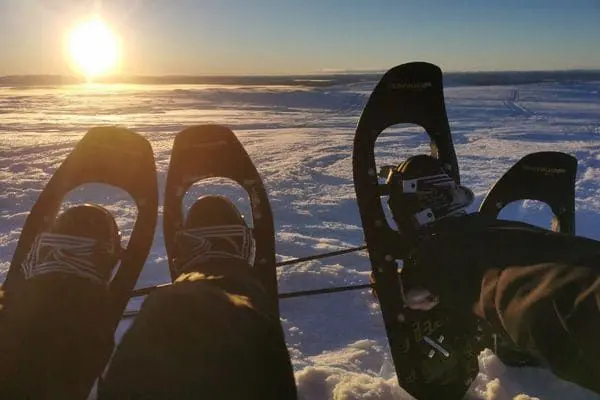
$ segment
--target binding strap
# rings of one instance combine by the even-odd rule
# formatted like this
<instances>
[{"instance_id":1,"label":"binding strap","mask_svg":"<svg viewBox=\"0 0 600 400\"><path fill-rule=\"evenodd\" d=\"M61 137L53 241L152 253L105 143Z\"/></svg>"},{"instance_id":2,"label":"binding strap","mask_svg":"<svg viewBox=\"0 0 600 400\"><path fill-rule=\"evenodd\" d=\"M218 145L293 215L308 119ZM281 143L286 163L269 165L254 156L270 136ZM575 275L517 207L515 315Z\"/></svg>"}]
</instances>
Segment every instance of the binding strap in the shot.
<instances>
[{"instance_id":1,"label":"binding strap","mask_svg":"<svg viewBox=\"0 0 600 400\"><path fill-rule=\"evenodd\" d=\"M97 265L108 260L103 257L111 255L115 251L109 243L102 243L90 238L52 233L41 233L36 238L25 260L21 265L25 279L29 279L44 274L58 272L75 275L88 279L100 284L107 284L112 268L103 268L105 265Z\"/></svg>"},{"instance_id":2,"label":"binding strap","mask_svg":"<svg viewBox=\"0 0 600 400\"><path fill-rule=\"evenodd\" d=\"M240 224L232 225L220 225L187 229L177 232L177 240L184 248L184 256L176 264L177 273L180 273L195 265L207 263L215 259L229 259L233 258L243 260L250 265L254 264L255 250L255 243L251 229L244 225ZM228 243L227 248L219 248L215 239L223 240Z\"/></svg>"}]
</instances>

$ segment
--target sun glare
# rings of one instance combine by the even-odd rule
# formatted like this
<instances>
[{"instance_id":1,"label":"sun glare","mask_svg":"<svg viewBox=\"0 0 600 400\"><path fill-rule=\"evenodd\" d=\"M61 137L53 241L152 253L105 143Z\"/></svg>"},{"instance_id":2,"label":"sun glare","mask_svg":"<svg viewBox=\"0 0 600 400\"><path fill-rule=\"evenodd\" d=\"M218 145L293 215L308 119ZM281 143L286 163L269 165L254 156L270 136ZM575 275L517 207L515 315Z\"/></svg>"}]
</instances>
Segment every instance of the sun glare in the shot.
<instances>
[{"instance_id":1,"label":"sun glare","mask_svg":"<svg viewBox=\"0 0 600 400\"><path fill-rule=\"evenodd\" d=\"M69 37L68 50L74 68L89 79L108 73L116 66L119 55L119 49L117 37L103 21L96 18L84 22L74 28Z\"/></svg>"}]
</instances>

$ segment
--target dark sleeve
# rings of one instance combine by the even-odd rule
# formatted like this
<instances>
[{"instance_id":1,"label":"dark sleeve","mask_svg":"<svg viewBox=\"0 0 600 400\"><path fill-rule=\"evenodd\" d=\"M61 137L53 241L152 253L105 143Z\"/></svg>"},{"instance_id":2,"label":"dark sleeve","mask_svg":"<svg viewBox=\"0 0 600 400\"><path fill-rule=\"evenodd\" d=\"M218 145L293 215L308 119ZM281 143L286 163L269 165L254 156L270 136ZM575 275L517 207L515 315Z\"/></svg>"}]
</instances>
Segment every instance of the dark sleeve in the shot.
<instances>
[{"instance_id":1,"label":"dark sleeve","mask_svg":"<svg viewBox=\"0 0 600 400\"><path fill-rule=\"evenodd\" d=\"M530 265L518 265L502 269L490 269L483 275L481 296L476 308L476 313L488 321L497 329L504 330L520 348L526 350L544 360L552 371L560 377L600 393L600 278L598 272L600 268L600 253L572 251L571 247L577 247L579 238L573 238L572 243L562 243L562 255L559 262L547 262ZM531 251L544 251L543 247Z\"/></svg>"},{"instance_id":2,"label":"dark sleeve","mask_svg":"<svg viewBox=\"0 0 600 400\"><path fill-rule=\"evenodd\" d=\"M557 233L517 221L490 220L477 214L472 214L464 217L444 219L435 225L411 255L412 259L402 270L403 285L407 287L425 287L437 295L442 303L458 314L476 315L490 323L495 332L507 334L519 348L537 357L559 377L600 393L600 242L592 239Z\"/></svg>"}]
</instances>

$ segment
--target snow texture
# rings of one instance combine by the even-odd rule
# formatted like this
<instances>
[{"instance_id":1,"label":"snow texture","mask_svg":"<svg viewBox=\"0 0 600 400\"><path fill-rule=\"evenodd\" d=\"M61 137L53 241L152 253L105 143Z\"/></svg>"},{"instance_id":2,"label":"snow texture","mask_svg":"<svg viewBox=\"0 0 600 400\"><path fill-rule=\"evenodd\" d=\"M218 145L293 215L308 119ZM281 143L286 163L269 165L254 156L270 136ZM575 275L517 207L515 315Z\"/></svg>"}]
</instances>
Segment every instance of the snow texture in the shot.
<instances>
[{"instance_id":1,"label":"snow texture","mask_svg":"<svg viewBox=\"0 0 600 400\"><path fill-rule=\"evenodd\" d=\"M30 87L0 87L0 277L4 277L28 212L51 175L89 127L100 125L122 124L146 136L151 142L157 161L160 187L163 191L172 142L177 131L194 124L213 123L225 124L235 131L264 178L274 211L278 261L364 244L352 181L351 158L354 130L361 111L375 82L345 80L340 84L311 86L293 85L121 85ZM524 154L544 150L564 151L579 158L577 185L577 233L600 240L600 81L572 82L568 80L491 86L452 84L445 90L448 112L464 182L476 193L475 209L495 180ZM368 290L281 300L282 320L302 399L400 399L411 398L397 384L378 305ZM506 399L592 399L598 396L553 376L550 372L534 368L512 369L505 366L488 349L479 356L481 372L468 394L469 398ZM283 267L278 270L280 292L367 283L370 268L365 251L332 258ZM429 151L423 130L408 126L391 127L380 139L377 146L378 165L398 163L410 155ZM129 197L104 185L87 185L69 194L67 202L93 201L108 207L115 214L126 240L137 212ZM168 275L160 216L151 254L138 282L138 288L166 282ZM507 207L501 217L522 220L549 227L550 211L536 202L526 201ZM242 190L224 181L194 187L185 199L188 206L198 194L213 190L230 195L247 215L249 200ZM116 333L118 338L128 325L124 322ZM140 299L129 304L131 310L139 307Z\"/></svg>"}]
</instances>

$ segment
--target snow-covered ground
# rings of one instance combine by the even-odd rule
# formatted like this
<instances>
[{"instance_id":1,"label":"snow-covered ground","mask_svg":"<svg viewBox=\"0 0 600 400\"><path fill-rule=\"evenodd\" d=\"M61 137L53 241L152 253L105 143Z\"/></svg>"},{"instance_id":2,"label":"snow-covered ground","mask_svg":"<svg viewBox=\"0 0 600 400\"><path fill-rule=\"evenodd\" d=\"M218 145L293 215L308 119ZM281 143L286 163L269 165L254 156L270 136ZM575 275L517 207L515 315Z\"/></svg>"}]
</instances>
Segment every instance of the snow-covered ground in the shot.
<instances>
[{"instance_id":1,"label":"snow-covered ground","mask_svg":"<svg viewBox=\"0 0 600 400\"><path fill-rule=\"evenodd\" d=\"M277 236L277 256L279 260L362 245L363 237L353 189L351 162L353 133L361 110L375 82L316 87L228 85L183 86L136 85L0 88L0 278L5 274L27 213L52 173L90 126L122 124L144 135L151 141L157 161L160 188L163 189L172 141L176 132L189 125L218 122L234 129L264 177L274 213ZM445 92L449 116L465 185L472 187L477 196L476 207L494 181L524 154L542 150L562 150L579 158L577 185L577 232L600 240L600 82L555 83L493 86L451 86ZM281 300L282 319L302 399L403 399L409 396L397 386L378 305L367 290ZM481 373L468 395L475 398L502 399L524 394L521 398L566 399L590 399L599 397L539 369L508 369L488 350L480 355ZM365 252L284 267L278 271L280 292L364 283L368 282L369 266ZM393 128L379 140L377 151L381 164L397 163L412 154L427 152L427 140L415 127L402 126ZM136 213L130 198L112 189L91 184L69 195L68 201L92 201L109 206L127 236ZM138 282L138 288L169 280L160 225L147 264ZM508 207L501 216L549 226L549 211L533 201ZM243 210L248 210L248 201L241 190L222 184L216 188L232 195ZM206 188L198 185L187 197L188 203ZM132 301L131 310L140 305ZM127 328L123 323L118 334Z\"/></svg>"}]
</instances>

